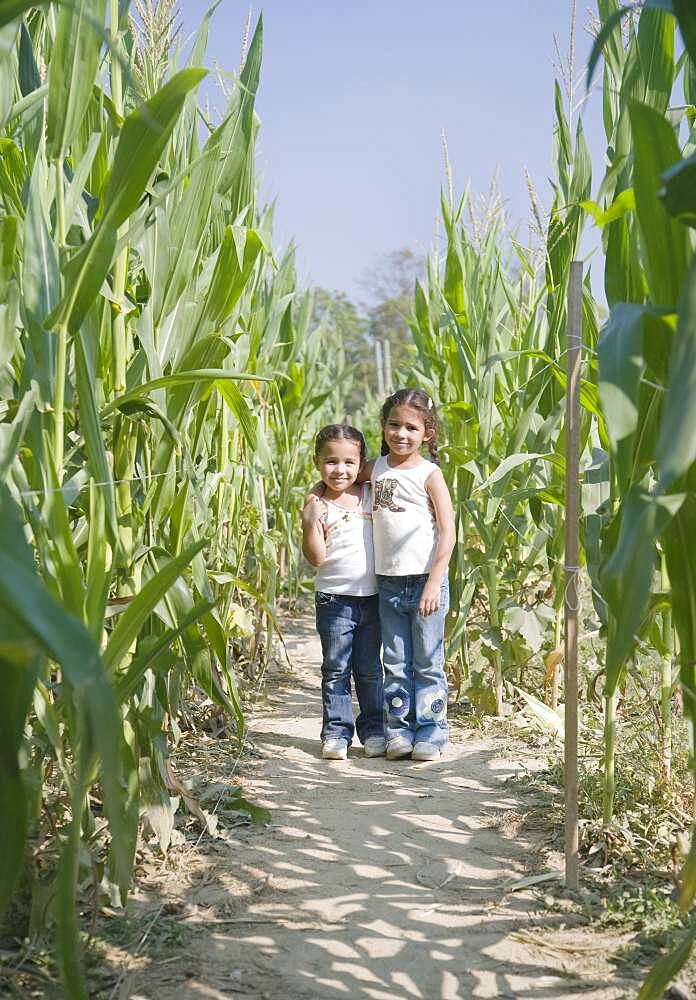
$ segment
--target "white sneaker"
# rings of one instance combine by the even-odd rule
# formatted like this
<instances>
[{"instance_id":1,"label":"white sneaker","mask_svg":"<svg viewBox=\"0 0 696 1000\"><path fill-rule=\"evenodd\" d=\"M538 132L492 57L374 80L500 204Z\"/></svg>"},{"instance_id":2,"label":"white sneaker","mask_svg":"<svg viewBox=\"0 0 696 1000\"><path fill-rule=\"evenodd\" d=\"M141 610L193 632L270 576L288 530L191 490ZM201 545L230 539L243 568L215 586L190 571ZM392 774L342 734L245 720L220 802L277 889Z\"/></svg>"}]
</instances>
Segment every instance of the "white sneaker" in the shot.
<instances>
[{"instance_id":1,"label":"white sneaker","mask_svg":"<svg viewBox=\"0 0 696 1000\"><path fill-rule=\"evenodd\" d=\"M388 741L386 747L386 756L388 760L397 760L409 756L413 750L413 745L407 737L403 736L397 736Z\"/></svg>"},{"instance_id":2,"label":"white sneaker","mask_svg":"<svg viewBox=\"0 0 696 1000\"><path fill-rule=\"evenodd\" d=\"M430 743L421 741L416 743L413 749L412 758L415 761L431 761L438 760L441 755L439 748Z\"/></svg>"},{"instance_id":3,"label":"white sneaker","mask_svg":"<svg viewBox=\"0 0 696 1000\"><path fill-rule=\"evenodd\" d=\"M364 745L364 755L367 757L377 757L385 755L386 746L386 742L384 737L376 735L366 738Z\"/></svg>"},{"instance_id":4,"label":"white sneaker","mask_svg":"<svg viewBox=\"0 0 696 1000\"><path fill-rule=\"evenodd\" d=\"M322 758L332 760L343 760L347 759L347 755L348 745L346 739L336 738L327 738L322 745Z\"/></svg>"}]
</instances>

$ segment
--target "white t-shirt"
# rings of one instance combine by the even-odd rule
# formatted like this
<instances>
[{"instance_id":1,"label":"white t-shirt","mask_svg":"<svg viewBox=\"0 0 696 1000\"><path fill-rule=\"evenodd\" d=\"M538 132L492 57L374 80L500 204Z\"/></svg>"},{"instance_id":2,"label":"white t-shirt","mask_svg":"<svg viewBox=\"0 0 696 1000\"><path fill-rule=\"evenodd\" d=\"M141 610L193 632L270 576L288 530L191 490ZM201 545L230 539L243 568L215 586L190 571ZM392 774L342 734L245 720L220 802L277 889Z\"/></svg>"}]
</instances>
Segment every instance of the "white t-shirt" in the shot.
<instances>
[{"instance_id":1,"label":"white t-shirt","mask_svg":"<svg viewBox=\"0 0 696 1000\"><path fill-rule=\"evenodd\" d=\"M367 483L362 486L362 493L357 507L349 510L325 498L321 498L327 512L324 521L326 540L326 559L316 570L315 591L363 597L376 595L378 589L375 575L372 524L371 486Z\"/></svg>"},{"instance_id":2,"label":"white t-shirt","mask_svg":"<svg viewBox=\"0 0 696 1000\"><path fill-rule=\"evenodd\" d=\"M437 466L426 459L413 468L389 467L388 456L382 456L375 461L372 472L375 567L377 574L395 576L426 574L430 572L438 539L438 532L433 508L425 484Z\"/></svg>"}]
</instances>

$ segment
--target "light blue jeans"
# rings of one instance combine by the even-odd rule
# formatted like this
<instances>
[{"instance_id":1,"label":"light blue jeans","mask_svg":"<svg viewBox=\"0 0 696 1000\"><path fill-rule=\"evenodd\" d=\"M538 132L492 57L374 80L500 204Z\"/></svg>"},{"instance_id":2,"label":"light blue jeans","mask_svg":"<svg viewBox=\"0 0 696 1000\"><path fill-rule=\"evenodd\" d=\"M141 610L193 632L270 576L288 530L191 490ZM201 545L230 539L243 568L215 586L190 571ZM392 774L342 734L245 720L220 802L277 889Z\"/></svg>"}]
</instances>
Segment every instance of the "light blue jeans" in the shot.
<instances>
[{"instance_id":1,"label":"light blue jeans","mask_svg":"<svg viewBox=\"0 0 696 1000\"><path fill-rule=\"evenodd\" d=\"M439 610L428 617L418 614L418 605L428 575L398 576L377 575L385 677L384 688L386 720L385 735L388 742L397 737L405 737L412 742L425 742L441 748L448 743L447 704L448 689L444 669L444 627L449 604L449 590L447 577L442 583Z\"/></svg>"}]
</instances>

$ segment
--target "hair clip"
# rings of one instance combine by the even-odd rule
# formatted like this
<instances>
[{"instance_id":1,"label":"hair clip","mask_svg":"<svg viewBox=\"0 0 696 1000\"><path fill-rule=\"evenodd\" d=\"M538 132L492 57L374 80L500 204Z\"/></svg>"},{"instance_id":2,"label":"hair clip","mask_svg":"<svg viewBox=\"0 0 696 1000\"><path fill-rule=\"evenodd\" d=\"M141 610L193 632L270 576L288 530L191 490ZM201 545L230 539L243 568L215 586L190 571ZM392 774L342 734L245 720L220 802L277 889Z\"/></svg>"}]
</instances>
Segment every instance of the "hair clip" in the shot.
<instances>
[{"instance_id":1,"label":"hair clip","mask_svg":"<svg viewBox=\"0 0 696 1000\"><path fill-rule=\"evenodd\" d=\"M432 410L434 405L432 399L429 397L427 397L427 406L428 410Z\"/></svg>"}]
</instances>

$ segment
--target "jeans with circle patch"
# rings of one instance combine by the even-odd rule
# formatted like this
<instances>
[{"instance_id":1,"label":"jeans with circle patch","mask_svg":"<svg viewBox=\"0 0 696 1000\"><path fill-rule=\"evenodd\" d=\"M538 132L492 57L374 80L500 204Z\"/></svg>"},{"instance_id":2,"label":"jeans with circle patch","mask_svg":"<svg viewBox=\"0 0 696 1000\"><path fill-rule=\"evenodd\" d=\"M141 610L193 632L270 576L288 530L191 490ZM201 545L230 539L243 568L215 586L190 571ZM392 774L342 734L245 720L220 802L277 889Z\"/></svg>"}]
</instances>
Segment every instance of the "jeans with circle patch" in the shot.
<instances>
[{"instance_id":1,"label":"jeans with circle patch","mask_svg":"<svg viewBox=\"0 0 696 1000\"><path fill-rule=\"evenodd\" d=\"M444 671L444 627L449 604L449 589L446 577L440 591L440 610L426 617L418 613L418 606L427 578L426 574L407 576L378 576L380 618L382 631L386 724L385 735L388 742L397 737L405 737L412 742L426 742L442 749L448 742L447 704L448 687Z\"/></svg>"},{"instance_id":2,"label":"jeans with circle patch","mask_svg":"<svg viewBox=\"0 0 696 1000\"><path fill-rule=\"evenodd\" d=\"M316 623L322 646L322 691L323 719L321 738L343 738L350 744L355 730L363 745L369 736L384 736L383 705L383 673L380 652L381 642L379 618L379 600L377 595L364 597L319 592L315 593ZM351 674L354 680L360 711L354 724L351 689Z\"/></svg>"}]
</instances>

